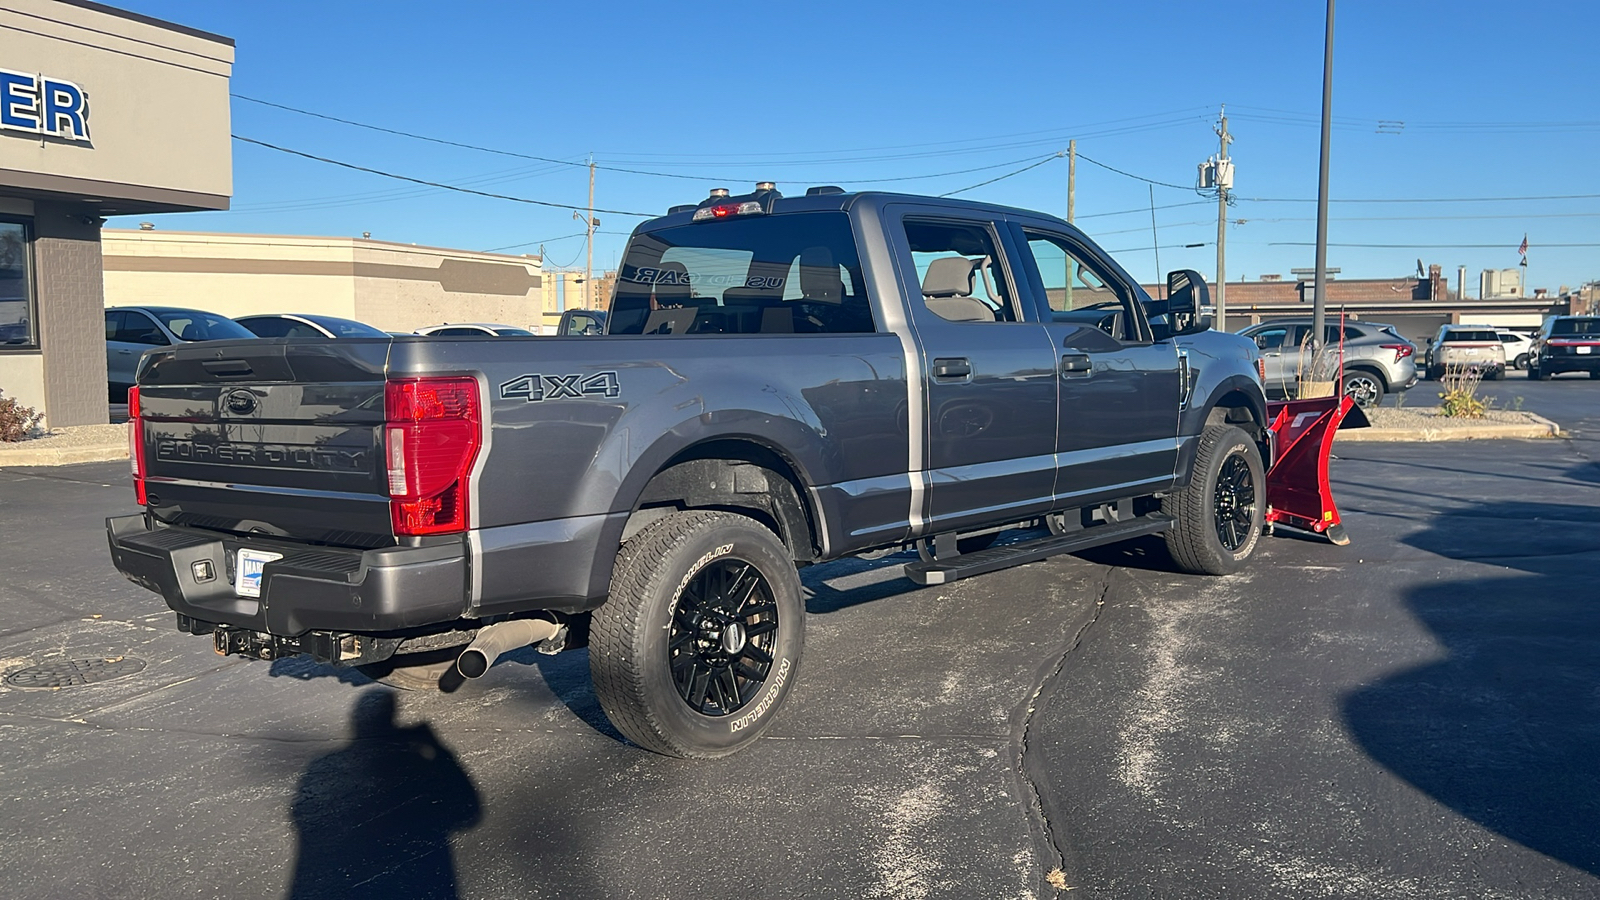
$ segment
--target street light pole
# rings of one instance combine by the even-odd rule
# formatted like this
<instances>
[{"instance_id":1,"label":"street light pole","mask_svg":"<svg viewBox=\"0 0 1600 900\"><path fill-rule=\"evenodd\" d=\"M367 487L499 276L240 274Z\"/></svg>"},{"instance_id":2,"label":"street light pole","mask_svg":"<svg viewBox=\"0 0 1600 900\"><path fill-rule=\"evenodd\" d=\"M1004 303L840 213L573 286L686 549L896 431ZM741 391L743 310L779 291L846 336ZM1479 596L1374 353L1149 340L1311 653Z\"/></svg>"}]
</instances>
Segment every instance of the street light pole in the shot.
<instances>
[{"instance_id":1,"label":"street light pole","mask_svg":"<svg viewBox=\"0 0 1600 900\"><path fill-rule=\"evenodd\" d=\"M1327 0L1319 178L1316 236L1314 302L1312 340L1317 351L1326 343L1325 322L1327 267L1327 239L1332 77L1335 0Z\"/></svg>"}]
</instances>

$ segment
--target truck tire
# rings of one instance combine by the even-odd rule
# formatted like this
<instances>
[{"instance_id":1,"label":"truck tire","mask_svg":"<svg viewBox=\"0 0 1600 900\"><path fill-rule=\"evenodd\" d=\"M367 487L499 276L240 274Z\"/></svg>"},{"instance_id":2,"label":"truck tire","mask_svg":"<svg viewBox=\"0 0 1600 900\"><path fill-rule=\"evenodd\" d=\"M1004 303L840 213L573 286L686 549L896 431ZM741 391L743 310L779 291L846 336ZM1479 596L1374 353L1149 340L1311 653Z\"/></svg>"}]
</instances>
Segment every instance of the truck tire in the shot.
<instances>
[{"instance_id":1,"label":"truck tire","mask_svg":"<svg viewBox=\"0 0 1600 900\"><path fill-rule=\"evenodd\" d=\"M1225 575L1238 571L1254 550L1262 533L1266 503L1264 470L1258 446L1242 429L1231 425L1211 425L1200 434L1189 484L1163 498L1162 511L1176 519L1175 526L1166 533L1166 545L1174 560L1185 571L1197 574Z\"/></svg>"},{"instance_id":2,"label":"truck tire","mask_svg":"<svg viewBox=\"0 0 1600 900\"><path fill-rule=\"evenodd\" d=\"M591 676L598 699L615 728L644 749L679 758L712 758L730 755L756 740L769 726L796 678L803 649L804 611L797 569L785 547L771 531L749 517L722 511L691 510L670 515L645 528L622 546L614 566L609 600L593 613L590 641Z\"/></svg>"}]
</instances>

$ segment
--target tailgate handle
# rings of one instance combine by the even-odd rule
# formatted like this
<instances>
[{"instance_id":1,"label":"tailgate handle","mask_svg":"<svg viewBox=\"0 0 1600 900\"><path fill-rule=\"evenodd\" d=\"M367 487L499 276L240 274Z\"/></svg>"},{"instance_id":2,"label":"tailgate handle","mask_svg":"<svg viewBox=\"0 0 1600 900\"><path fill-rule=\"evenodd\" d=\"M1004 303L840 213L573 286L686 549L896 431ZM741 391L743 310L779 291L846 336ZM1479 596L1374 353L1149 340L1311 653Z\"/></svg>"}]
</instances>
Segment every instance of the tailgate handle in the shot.
<instances>
[{"instance_id":1,"label":"tailgate handle","mask_svg":"<svg viewBox=\"0 0 1600 900\"><path fill-rule=\"evenodd\" d=\"M216 360L214 361L202 361L202 366L208 374L219 377L236 377L253 375L253 370L248 361L244 360Z\"/></svg>"}]
</instances>

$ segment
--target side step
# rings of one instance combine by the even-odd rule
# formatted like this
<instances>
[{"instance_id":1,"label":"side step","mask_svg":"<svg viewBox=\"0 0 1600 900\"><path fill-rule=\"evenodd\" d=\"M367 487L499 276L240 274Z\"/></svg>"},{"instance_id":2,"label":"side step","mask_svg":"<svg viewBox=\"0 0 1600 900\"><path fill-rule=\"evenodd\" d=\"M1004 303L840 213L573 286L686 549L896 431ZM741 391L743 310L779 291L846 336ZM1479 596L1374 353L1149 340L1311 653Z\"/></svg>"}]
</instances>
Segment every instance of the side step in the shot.
<instances>
[{"instance_id":1,"label":"side step","mask_svg":"<svg viewBox=\"0 0 1600 900\"><path fill-rule=\"evenodd\" d=\"M1176 522L1172 517L1159 513L1152 513L1124 522L1095 525L1062 535L1055 535L1026 542L1002 546L940 560L907 564L904 568L905 577L920 585L944 584L960 579L1041 560L1059 554L1068 553L1169 530Z\"/></svg>"}]
</instances>

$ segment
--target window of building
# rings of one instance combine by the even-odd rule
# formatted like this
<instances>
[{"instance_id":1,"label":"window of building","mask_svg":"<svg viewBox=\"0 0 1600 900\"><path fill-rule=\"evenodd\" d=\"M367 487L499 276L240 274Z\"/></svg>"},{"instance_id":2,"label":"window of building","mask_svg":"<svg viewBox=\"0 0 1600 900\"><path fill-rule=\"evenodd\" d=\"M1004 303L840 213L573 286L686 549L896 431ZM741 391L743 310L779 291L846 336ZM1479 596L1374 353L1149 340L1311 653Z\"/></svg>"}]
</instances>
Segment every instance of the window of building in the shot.
<instances>
[{"instance_id":1,"label":"window of building","mask_svg":"<svg viewBox=\"0 0 1600 900\"><path fill-rule=\"evenodd\" d=\"M29 220L0 217L0 350L33 350L38 348L37 303L34 288L32 257L33 236Z\"/></svg>"}]
</instances>

